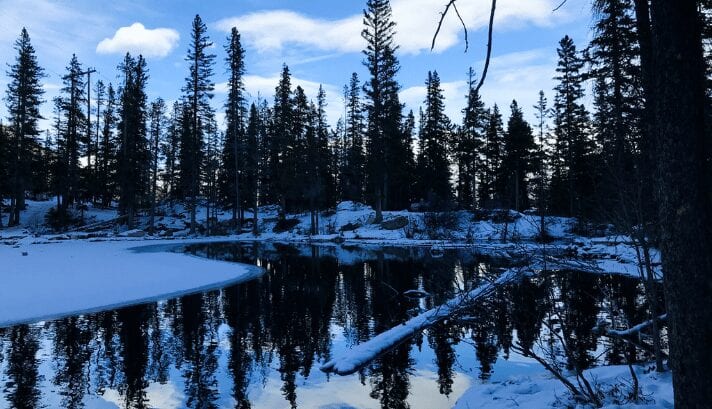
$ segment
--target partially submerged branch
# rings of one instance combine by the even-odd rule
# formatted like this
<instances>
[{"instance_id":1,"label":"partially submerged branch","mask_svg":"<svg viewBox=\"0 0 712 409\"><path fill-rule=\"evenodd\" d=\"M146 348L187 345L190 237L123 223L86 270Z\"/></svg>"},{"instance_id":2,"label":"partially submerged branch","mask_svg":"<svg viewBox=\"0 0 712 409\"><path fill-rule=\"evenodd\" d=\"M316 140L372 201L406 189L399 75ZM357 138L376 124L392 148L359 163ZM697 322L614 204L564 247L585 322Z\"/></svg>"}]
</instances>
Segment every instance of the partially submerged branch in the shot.
<instances>
[{"instance_id":1,"label":"partially submerged branch","mask_svg":"<svg viewBox=\"0 0 712 409\"><path fill-rule=\"evenodd\" d=\"M382 354L390 350L419 332L439 322L489 296L499 287L514 282L522 277L530 269L514 268L504 272L494 281L485 283L448 301L444 304L429 310L364 342L355 346L350 350L323 364L320 369L325 372L331 372L341 375L347 375L355 372Z\"/></svg>"}]
</instances>

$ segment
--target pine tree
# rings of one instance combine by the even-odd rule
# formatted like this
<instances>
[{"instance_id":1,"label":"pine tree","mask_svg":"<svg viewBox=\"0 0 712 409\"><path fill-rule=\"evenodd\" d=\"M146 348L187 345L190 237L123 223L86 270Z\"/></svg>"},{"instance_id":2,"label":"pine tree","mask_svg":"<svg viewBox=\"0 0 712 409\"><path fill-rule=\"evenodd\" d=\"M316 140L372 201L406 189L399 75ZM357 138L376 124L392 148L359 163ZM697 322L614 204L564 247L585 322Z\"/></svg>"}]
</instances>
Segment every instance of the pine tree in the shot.
<instances>
[{"instance_id":1,"label":"pine tree","mask_svg":"<svg viewBox=\"0 0 712 409\"><path fill-rule=\"evenodd\" d=\"M166 136L161 147L162 154L164 158L165 168L163 174L163 181L162 185L163 191L163 195L168 198L171 202L178 197L179 188L178 183L178 173L180 168L179 159L180 147L182 132L182 116L183 108L181 102L177 101L173 103L169 118L166 132Z\"/></svg>"},{"instance_id":2,"label":"pine tree","mask_svg":"<svg viewBox=\"0 0 712 409\"><path fill-rule=\"evenodd\" d=\"M5 100L7 104L9 126L12 130L11 137L8 142L11 200L10 205L11 209L8 226L20 224L20 211L25 209L25 193L29 186L32 177L31 166L33 159L33 150L38 146L37 137L39 135L38 122L42 117L39 110L44 92L40 82L44 72L38 63L34 48L31 43L27 30L23 27L19 37L14 44L14 48L17 52L17 57L7 73L10 80L7 88Z\"/></svg>"},{"instance_id":3,"label":"pine tree","mask_svg":"<svg viewBox=\"0 0 712 409\"><path fill-rule=\"evenodd\" d=\"M189 75L183 88L187 111L188 116L183 119L186 123L184 127L184 139L181 144L181 177L187 184L187 189L183 193L189 197L190 217L190 233L194 234L196 230L196 220L197 200L200 189L200 173L203 156L203 138L214 114L209 102L213 96L214 84L212 78L215 55L209 51L213 44L207 36L207 26L197 14L192 22L191 41L186 59L189 63Z\"/></svg>"},{"instance_id":4,"label":"pine tree","mask_svg":"<svg viewBox=\"0 0 712 409\"><path fill-rule=\"evenodd\" d=\"M149 232L153 235L155 221L158 181L159 162L161 154L161 146L164 142L164 135L166 108L164 100L160 97L151 103L149 116L150 120L149 144L151 164L150 187L150 194L151 198L150 202L149 225Z\"/></svg>"},{"instance_id":5,"label":"pine tree","mask_svg":"<svg viewBox=\"0 0 712 409\"><path fill-rule=\"evenodd\" d=\"M287 192L295 187L289 182L294 176L295 168L294 157L295 141L293 137L292 127L294 123L294 110L291 86L291 77L288 66L284 65L279 83L275 90L274 102L267 144L267 157L266 182L264 186L264 195L266 203L275 203L281 206L280 216L283 216L288 209Z\"/></svg>"},{"instance_id":6,"label":"pine tree","mask_svg":"<svg viewBox=\"0 0 712 409\"><path fill-rule=\"evenodd\" d=\"M595 0L594 5L594 14L598 16L594 29L595 35L589 46L591 66L591 75L594 79L594 104L596 108L594 122L598 144L601 148L599 167L600 180L598 184L598 194L602 209L609 209L623 205L619 199L636 186L642 183L649 185L651 175L644 176L634 167L636 160L634 153L640 151L642 110L641 75L639 64L640 55L636 26L633 16L633 5L631 0ZM634 180L642 178L647 180Z\"/></svg>"},{"instance_id":7,"label":"pine tree","mask_svg":"<svg viewBox=\"0 0 712 409\"><path fill-rule=\"evenodd\" d=\"M502 118L498 107L496 104L486 113L486 128L484 134L484 139L482 145L481 165L478 172L479 176L478 197L480 207L487 208L492 208L501 205L501 199L494 194L498 191L498 186L501 186L501 178L498 172L501 165L503 145L503 136L504 132Z\"/></svg>"},{"instance_id":8,"label":"pine tree","mask_svg":"<svg viewBox=\"0 0 712 409\"><path fill-rule=\"evenodd\" d=\"M320 186L320 193L318 202L319 208L332 208L336 203L337 198L336 179L337 170L333 167L334 161L332 156L330 132L325 111L327 106L325 89L320 85L317 97L317 103L315 112L316 116L315 120L318 156L318 168L319 166L318 181Z\"/></svg>"},{"instance_id":9,"label":"pine tree","mask_svg":"<svg viewBox=\"0 0 712 409\"><path fill-rule=\"evenodd\" d=\"M555 80L559 81L555 88L554 113L555 158L550 189L552 211L578 217L590 215L593 199L593 143L590 137L588 113L581 101L584 95L583 84L584 77L581 72L584 63L577 51L572 39L566 35L559 43L557 73Z\"/></svg>"},{"instance_id":10,"label":"pine tree","mask_svg":"<svg viewBox=\"0 0 712 409\"><path fill-rule=\"evenodd\" d=\"M451 128L450 122L444 112L445 107L438 72L428 72L428 77L426 83L427 92L425 101L424 124L421 134L420 149L418 153L417 166L418 193L419 199L426 201L430 209L440 210L446 208L450 205L452 198L452 190L450 182L450 174L447 149Z\"/></svg>"},{"instance_id":11,"label":"pine tree","mask_svg":"<svg viewBox=\"0 0 712 409\"><path fill-rule=\"evenodd\" d=\"M148 118L147 98L145 89L148 78L146 61L139 55L136 59L127 53L119 68L124 77L124 84L121 90L118 129L118 164L117 183L119 190L119 214L125 216L129 229L133 228L137 210L145 203L149 188L149 169L150 161L146 122Z\"/></svg>"},{"instance_id":12,"label":"pine tree","mask_svg":"<svg viewBox=\"0 0 712 409\"><path fill-rule=\"evenodd\" d=\"M111 82L108 87L106 98L106 106L103 113L103 126L98 151L98 168L97 187L103 207L109 207L114 196L114 190L115 177L117 169L116 161L117 155L117 142L115 139L114 128L117 121L116 114L116 94Z\"/></svg>"},{"instance_id":13,"label":"pine tree","mask_svg":"<svg viewBox=\"0 0 712 409\"><path fill-rule=\"evenodd\" d=\"M242 195L246 207L251 205L253 213L252 228L255 237L258 233L257 219L258 205L258 200L260 173L260 153L259 151L260 141L263 125L257 106L253 103L250 108L245 138L246 151L245 154L244 173L246 184L243 185L246 195Z\"/></svg>"},{"instance_id":14,"label":"pine tree","mask_svg":"<svg viewBox=\"0 0 712 409\"><path fill-rule=\"evenodd\" d=\"M97 205L97 200L100 196L99 185L100 187L99 181L101 177L99 173L100 163L101 130L102 108L106 102L106 86L102 80L97 80L94 90L96 97L96 110L95 133L95 139L91 142L92 148L92 152L94 156L93 161L89 164L91 168L91 178L88 187L88 192L94 204Z\"/></svg>"},{"instance_id":15,"label":"pine tree","mask_svg":"<svg viewBox=\"0 0 712 409\"><path fill-rule=\"evenodd\" d=\"M511 115L508 120L507 131L504 135L504 153L501 165L501 173L506 183L504 191L499 192L499 196L504 198L504 203L508 208L520 211L529 207L529 188L527 175L535 170L535 146L531 126L524 120L523 113L517 102L513 101L511 105Z\"/></svg>"},{"instance_id":16,"label":"pine tree","mask_svg":"<svg viewBox=\"0 0 712 409\"><path fill-rule=\"evenodd\" d=\"M484 104L475 89L473 69L470 68L468 74L469 91L467 97L467 106L462 110L463 116L463 121L453 145L454 156L456 161L458 178L457 183L457 197L459 205L464 209L473 210L477 207L477 180L476 176L481 166L480 154L486 128L486 112Z\"/></svg>"},{"instance_id":17,"label":"pine tree","mask_svg":"<svg viewBox=\"0 0 712 409\"><path fill-rule=\"evenodd\" d=\"M364 150L364 121L363 108L360 98L360 85L358 75L354 72L346 89L346 96L345 139L344 144L345 156L343 169L341 171L342 199L359 202L363 202L364 194L365 165L366 161Z\"/></svg>"},{"instance_id":18,"label":"pine tree","mask_svg":"<svg viewBox=\"0 0 712 409\"><path fill-rule=\"evenodd\" d=\"M395 23L391 18L391 8L389 0L368 0L364 16L365 27L361 33L368 46L364 49L365 62L371 77L364 87L368 103L366 104L367 122L366 134L367 140L367 178L371 202L376 210L376 222L381 222L383 209L408 207L410 196L408 180L412 170L405 168L404 164L412 153L409 141L404 138L401 131L402 108L398 96L399 86L395 78L400 66L395 55L397 47L394 43Z\"/></svg>"},{"instance_id":19,"label":"pine tree","mask_svg":"<svg viewBox=\"0 0 712 409\"><path fill-rule=\"evenodd\" d=\"M220 183L222 202L226 205L231 207L233 212L233 222L238 231L241 231L244 210L242 206L244 201L240 197L247 194L243 186L249 182L245 175L246 150L248 147L245 142L245 120L246 116L244 83L243 78L245 70L244 53L240 40L240 35L237 29L233 27L225 49L227 53L226 63L229 75L227 84L228 88L228 95L225 110L227 127L222 157L222 165L220 175Z\"/></svg>"},{"instance_id":20,"label":"pine tree","mask_svg":"<svg viewBox=\"0 0 712 409\"><path fill-rule=\"evenodd\" d=\"M538 121L537 128L537 134L536 173L536 187L537 205L540 217L540 233L542 240L546 235L545 215L546 209L547 169L548 159L548 155L546 131L546 119L548 116L547 100L543 91L540 89L537 104L532 107L535 109L535 115Z\"/></svg>"},{"instance_id":21,"label":"pine tree","mask_svg":"<svg viewBox=\"0 0 712 409\"><path fill-rule=\"evenodd\" d=\"M10 161L8 157L10 151L9 148L9 139L4 125L0 118L0 208L2 208L4 204L4 197L10 192L9 183L9 170L8 165ZM0 210L0 228L4 226L3 219L3 212Z\"/></svg>"},{"instance_id":22,"label":"pine tree","mask_svg":"<svg viewBox=\"0 0 712 409\"><path fill-rule=\"evenodd\" d=\"M204 195L206 199L206 235L212 234L213 222L217 221L217 192L218 188L217 184L218 174L218 170L220 166L220 148L222 144L221 134L213 116L205 129L206 135L206 143L205 162L203 168L203 176L202 178L205 182L204 191Z\"/></svg>"},{"instance_id":23,"label":"pine tree","mask_svg":"<svg viewBox=\"0 0 712 409\"><path fill-rule=\"evenodd\" d=\"M60 212L63 216L69 207L79 200L80 184L79 176L80 172L80 155L86 143L85 136L82 132L86 127L86 116L83 109L86 102L85 85L83 78L84 72L75 54L67 67L68 74L63 77L64 83L62 105L62 109L64 117L63 132L58 144L62 172L58 177L60 197Z\"/></svg>"}]
</instances>

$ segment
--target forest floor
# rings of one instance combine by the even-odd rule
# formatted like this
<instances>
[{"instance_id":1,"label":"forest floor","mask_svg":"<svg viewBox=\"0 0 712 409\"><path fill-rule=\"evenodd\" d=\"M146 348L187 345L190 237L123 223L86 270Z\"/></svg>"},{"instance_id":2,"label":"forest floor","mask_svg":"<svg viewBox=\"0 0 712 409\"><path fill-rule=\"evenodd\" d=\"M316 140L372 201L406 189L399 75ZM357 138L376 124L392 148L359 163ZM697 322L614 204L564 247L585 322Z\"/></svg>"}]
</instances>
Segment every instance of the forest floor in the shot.
<instances>
[{"instance_id":1,"label":"forest floor","mask_svg":"<svg viewBox=\"0 0 712 409\"><path fill-rule=\"evenodd\" d=\"M351 202L340 203L335 210L320 213L318 234L311 235L309 213L288 215L286 223L279 221L276 207L263 207L258 212L258 236L252 234L250 222L239 235L233 230L230 211L218 210L208 237L206 227L206 208L200 207L198 214L198 235L189 234L189 212L181 205L159 207L154 234L148 234L147 217L141 217L138 229L129 230L116 224L117 210L89 207L84 211L82 223L62 233L53 232L47 225L45 215L56 204L52 201L30 201L22 216L22 225L0 230L0 327L22 322L28 322L150 301L219 287L259 276L262 272L257 268L162 251L169 245L211 241L263 241L324 244L336 250L353 246L427 246L434 252L449 247L470 247L479 252L511 257L545 253L549 256L580 262L590 272L639 276L636 250L627 236L614 234L610 226L587 226L594 234L577 234L581 227L573 218L545 217L547 244L540 243L540 218L537 214L508 211L432 213L397 211L384 212L384 222L374 223L375 213L371 207ZM538 364L538 369L525 374L490 382L487 386L473 385L456 403L456 408L583 407L574 402L563 386ZM644 399L637 402L626 402L623 389L631 379L628 366L605 366L591 369L588 373L606 394L605 408L634 407L638 408L673 407L670 373L660 375L644 367L636 367ZM653 250L653 262L659 273L659 254Z\"/></svg>"}]
</instances>

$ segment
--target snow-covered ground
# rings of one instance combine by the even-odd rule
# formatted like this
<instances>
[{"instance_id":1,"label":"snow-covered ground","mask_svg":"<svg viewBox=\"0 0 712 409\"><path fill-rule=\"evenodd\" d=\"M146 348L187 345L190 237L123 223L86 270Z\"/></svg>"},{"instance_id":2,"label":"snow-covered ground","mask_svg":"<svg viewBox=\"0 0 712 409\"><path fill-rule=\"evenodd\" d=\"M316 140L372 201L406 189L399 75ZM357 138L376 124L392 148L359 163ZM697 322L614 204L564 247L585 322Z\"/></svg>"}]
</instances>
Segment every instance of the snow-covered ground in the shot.
<instances>
[{"instance_id":1,"label":"snow-covered ground","mask_svg":"<svg viewBox=\"0 0 712 409\"><path fill-rule=\"evenodd\" d=\"M478 250L512 254L529 254L544 248L534 240L539 236L540 220L538 215L504 211L479 216L470 212L460 211L445 215L403 211L386 211L383 223L374 223L375 211L369 206L352 202L342 202L332 211L320 213L318 234L310 235L310 218L308 213L288 215L294 225L285 231L277 230L278 210L274 205L259 208L258 237L247 230L240 234L235 234L230 224L231 211L219 211L217 215L218 226L213 226L213 232L228 240L327 243L351 245L401 246L473 247ZM149 236L145 233L147 218L143 217L138 229L130 231L111 222L117 217L116 209L97 209L90 205L84 213L85 224L60 235L53 234L43 222L45 213L54 205L53 201L38 202L30 201L22 216L23 226L0 229L0 243L12 244L17 240L30 236L47 239L97 239L118 240L141 238L145 240L166 239L183 239L189 237L189 212L181 205L159 207L155 236ZM577 222L573 219L560 217L546 217L546 232L554 241L545 247L550 254L564 253L570 258L582 260L603 272L639 276L636 252L628 237L612 234L608 230L600 237L582 237L573 232ZM199 236L204 230L206 215L205 208L201 206L198 210ZM654 249L652 253L653 262L658 266L659 254ZM249 210L245 217L252 218Z\"/></svg>"},{"instance_id":2,"label":"snow-covered ground","mask_svg":"<svg viewBox=\"0 0 712 409\"><path fill-rule=\"evenodd\" d=\"M485 409L524 408L586 408L591 407L574 401L562 383L538 365L524 359L521 363L522 375L510 376L504 379L493 379L485 383L472 385L459 399L455 405L454 409L468 409L481 408ZM670 372L658 373L646 366L634 366L639 383L641 399L637 401L629 401L626 395L631 392L632 380L628 366L603 366L594 368L583 372L603 394L603 408L610 409L618 408L635 409L674 408L672 381ZM575 383L575 378L570 379Z\"/></svg>"},{"instance_id":3,"label":"snow-covered ground","mask_svg":"<svg viewBox=\"0 0 712 409\"><path fill-rule=\"evenodd\" d=\"M63 316L102 310L172 297L187 293L196 292L254 278L262 274L262 270L255 266L204 259L165 251L140 251L141 242L125 240L117 241L88 241L78 240L52 241L27 237L9 245L0 246L0 327L22 322L31 322ZM176 244L176 241L155 241L151 244Z\"/></svg>"}]
</instances>

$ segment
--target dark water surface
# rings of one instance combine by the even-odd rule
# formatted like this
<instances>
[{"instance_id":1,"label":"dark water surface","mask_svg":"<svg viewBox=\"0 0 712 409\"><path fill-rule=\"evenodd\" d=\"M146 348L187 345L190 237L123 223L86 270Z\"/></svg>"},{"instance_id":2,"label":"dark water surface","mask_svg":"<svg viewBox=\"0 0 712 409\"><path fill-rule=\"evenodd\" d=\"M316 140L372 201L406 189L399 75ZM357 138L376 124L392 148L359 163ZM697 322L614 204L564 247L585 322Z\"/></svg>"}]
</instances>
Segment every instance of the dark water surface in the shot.
<instances>
[{"instance_id":1,"label":"dark water surface","mask_svg":"<svg viewBox=\"0 0 712 409\"><path fill-rule=\"evenodd\" d=\"M474 250L446 250L444 257L434 257L424 249L365 249L361 248L213 243L186 247L187 252L199 256L261 265L269 271L263 278L219 290L110 311L0 329L0 407L65 407L114 408L119 407L362 408L449 408L468 387L541 370L539 364L512 351L513 343L540 350L556 348L553 336L543 329L546 323L560 322L570 351L564 362L585 365L622 362L629 351L625 345L606 344L591 331L599 319L606 318L623 326L646 319L638 282L622 277L567 272L529 279L507 288L458 319L442 324L403 344L352 376L328 376L317 369L321 363L335 354L454 296L461 288L468 288L508 267L507 261L477 254ZM402 293L415 289L431 294L424 298L409 298Z\"/></svg>"}]
</instances>

